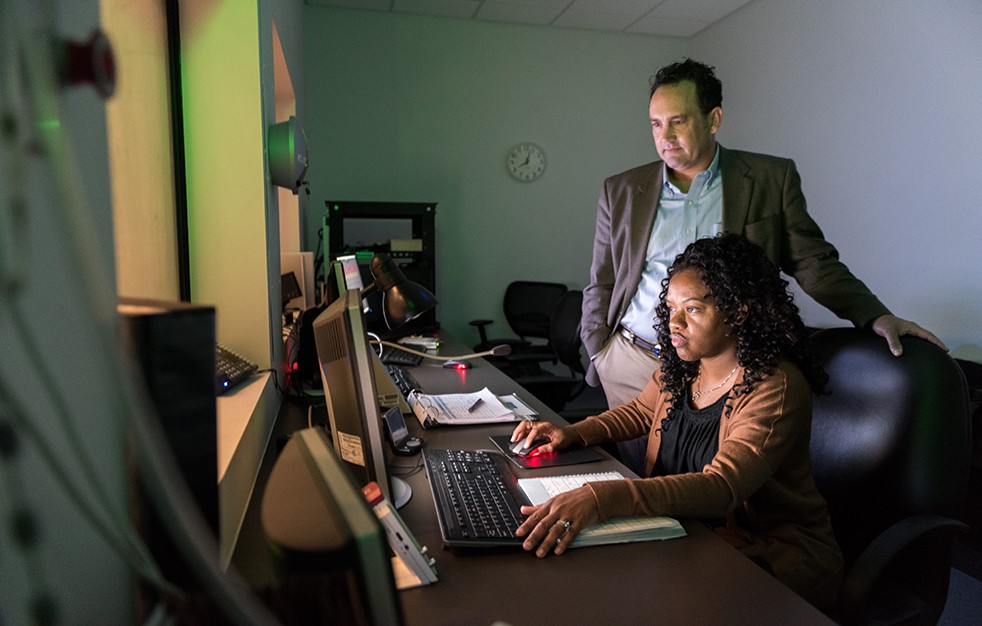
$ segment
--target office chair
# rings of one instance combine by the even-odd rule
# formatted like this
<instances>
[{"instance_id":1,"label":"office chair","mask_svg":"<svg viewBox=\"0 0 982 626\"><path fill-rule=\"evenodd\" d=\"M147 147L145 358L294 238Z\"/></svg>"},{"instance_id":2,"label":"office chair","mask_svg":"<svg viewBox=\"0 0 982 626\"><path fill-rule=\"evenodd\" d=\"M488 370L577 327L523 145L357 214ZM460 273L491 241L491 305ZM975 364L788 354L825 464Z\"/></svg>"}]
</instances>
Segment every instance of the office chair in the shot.
<instances>
[{"instance_id":1,"label":"office chair","mask_svg":"<svg viewBox=\"0 0 982 626\"><path fill-rule=\"evenodd\" d=\"M553 359L541 355L529 354L516 354L511 362L524 364L525 373L513 377L517 382L568 421L575 422L604 411L607 407L606 400L601 391L598 395L591 395L589 402L575 408L568 407L569 402L581 397L589 388L585 380L586 370L581 352L580 326L583 294L581 290L568 290L558 301L553 311L550 322L549 343L553 350ZM568 369L569 375L558 374L541 365L553 360Z\"/></svg>"},{"instance_id":2,"label":"office chair","mask_svg":"<svg viewBox=\"0 0 982 626\"><path fill-rule=\"evenodd\" d=\"M967 527L956 519L962 512L967 485L971 439L967 388L964 376L952 358L931 343L914 337L903 337L904 355L894 358L883 339L870 332L852 328L819 330L813 337L830 377L827 393L815 396L811 437L812 473L828 504L834 531L845 558L845 577L833 617L842 624L936 624L946 603L955 534Z\"/></svg>"},{"instance_id":3,"label":"office chair","mask_svg":"<svg viewBox=\"0 0 982 626\"><path fill-rule=\"evenodd\" d=\"M558 283L529 281L513 281L506 287L503 303L504 313L506 321L518 338L508 338L488 339L487 328L494 321L487 319L472 320L470 324L478 329L480 342L473 347L476 352L483 352L499 345L511 345L513 354L526 353L533 353L544 356L552 354L552 348L548 345L550 321L553 309L560 298L567 290L566 285ZM508 367L501 357L490 357L488 361L503 369ZM543 340L534 343L532 339ZM508 373L517 373L513 369Z\"/></svg>"}]
</instances>

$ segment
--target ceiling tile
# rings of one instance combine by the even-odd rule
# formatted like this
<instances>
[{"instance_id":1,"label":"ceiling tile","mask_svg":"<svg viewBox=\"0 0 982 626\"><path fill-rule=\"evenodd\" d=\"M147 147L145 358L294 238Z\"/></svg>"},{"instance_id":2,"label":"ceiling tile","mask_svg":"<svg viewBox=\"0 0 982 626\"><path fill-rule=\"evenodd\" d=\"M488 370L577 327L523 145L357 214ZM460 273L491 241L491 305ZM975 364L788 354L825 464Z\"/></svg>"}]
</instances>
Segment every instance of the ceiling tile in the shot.
<instances>
[{"instance_id":1,"label":"ceiling tile","mask_svg":"<svg viewBox=\"0 0 982 626\"><path fill-rule=\"evenodd\" d=\"M703 22L707 24L718 20L746 4L750 0L666 0L656 7L652 14L667 18L671 18Z\"/></svg>"},{"instance_id":2,"label":"ceiling tile","mask_svg":"<svg viewBox=\"0 0 982 626\"><path fill-rule=\"evenodd\" d=\"M598 13L609 13L629 15L633 15L638 18L664 2L664 0L574 0L570 5L569 10L587 11Z\"/></svg>"},{"instance_id":3,"label":"ceiling tile","mask_svg":"<svg viewBox=\"0 0 982 626\"><path fill-rule=\"evenodd\" d=\"M391 0L307 0L307 3L312 5L327 6L346 8L388 11L391 9Z\"/></svg>"},{"instance_id":4,"label":"ceiling tile","mask_svg":"<svg viewBox=\"0 0 982 626\"><path fill-rule=\"evenodd\" d=\"M688 37L694 35L710 24L707 23L689 20L683 20L668 18L659 18L651 13L628 27L624 32L633 33L665 36Z\"/></svg>"},{"instance_id":5,"label":"ceiling tile","mask_svg":"<svg viewBox=\"0 0 982 626\"><path fill-rule=\"evenodd\" d=\"M304 0L311 5L376 10L528 24L551 25L562 27L665 36L688 37L745 5L752 0Z\"/></svg>"},{"instance_id":6,"label":"ceiling tile","mask_svg":"<svg viewBox=\"0 0 982 626\"><path fill-rule=\"evenodd\" d=\"M463 18L470 18L474 16L481 3L477 0L393 0L392 12L430 15Z\"/></svg>"},{"instance_id":7,"label":"ceiling tile","mask_svg":"<svg viewBox=\"0 0 982 626\"><path fill-rule=\"evenodd\" d=\"M492 3L484 2L475 16L478 19L507 22L512 22L530 24L550 24L559 14L562 9L555 7L533 6L521 4L498 2Z\"/></svg>"},{"instance_id":8,"label":"ceiling tile","mask_svg":"<svg viewBox=\"0 0 982 626\"><path fill-rule=\"evenodd\" d=\"M487 5L498 4L505 4L541 8L550 8L558 10L565 9L574 0L483 0L483 4Z\"/></svg>"},{"instance_id":9,"label":"ceiling tile","mask_svg":"<svg viewBox=\"0 0 982 626\"><path fill-rule=\"evenodd\" d=\"M611 13L606 13L570 9L562 13L552 24L556 26L620 32L637 20L637 16Z\"/></svg>"}]
</instances>

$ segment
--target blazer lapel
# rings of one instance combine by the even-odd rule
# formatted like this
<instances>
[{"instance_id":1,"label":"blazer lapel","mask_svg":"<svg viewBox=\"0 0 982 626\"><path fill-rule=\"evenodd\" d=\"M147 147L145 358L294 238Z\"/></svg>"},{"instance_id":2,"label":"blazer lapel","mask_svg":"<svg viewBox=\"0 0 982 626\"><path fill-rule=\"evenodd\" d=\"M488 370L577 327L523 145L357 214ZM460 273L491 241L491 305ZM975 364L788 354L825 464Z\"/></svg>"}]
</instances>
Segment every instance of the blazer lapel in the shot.
<instances>
[{"instance_id":1,"label":"blazer lapel","mask_svg":"<svg viewBox=\"0 0 982 626\"><path fill-rule=\"evenodd\" d=\"M633 296L640 279L647 255L647 249L657 211L662 183L662 163L660 160L651 164L644 178L639 181L635 188L633 201L634 209L630 213L630 249L626 256L630 281L624 284L631 286L623 294L619 308L621 315L625 311L630 300Z\"/></svg>"},{"instance_id":2,"label":"blazer lapel","mask_svg":"<svg viewBox=\"0 0 982 626\"><path fill-rule=\"evenodd\" d=\"M746 223L753 189L753 179L748 175L749 169L745 162L732 152L720 146L720 169L723 179L723 231L731 233L743 233L744 227Z\"/></svg>"}]
</instances>

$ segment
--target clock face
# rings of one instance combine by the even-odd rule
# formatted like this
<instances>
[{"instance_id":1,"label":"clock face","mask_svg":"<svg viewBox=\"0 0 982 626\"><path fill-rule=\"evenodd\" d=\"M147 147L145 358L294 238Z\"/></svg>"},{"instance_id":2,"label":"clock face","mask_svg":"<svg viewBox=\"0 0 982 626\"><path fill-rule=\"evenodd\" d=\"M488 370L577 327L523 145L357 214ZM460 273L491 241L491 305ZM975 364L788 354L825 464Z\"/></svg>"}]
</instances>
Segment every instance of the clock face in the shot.
<instances>
[{"instance_id":1,"label":"clock face","mask_svg":"<svg viewBox=\"0 0 982 626\"><path fill-rule=\"evenodd\" d=\"M523 143L512 148L507 157L507 167L512 176L521 181L528 182L536 179L544 173L545 163L545 157L541 148L531 143Z\"/></svg>"}]
</instances>

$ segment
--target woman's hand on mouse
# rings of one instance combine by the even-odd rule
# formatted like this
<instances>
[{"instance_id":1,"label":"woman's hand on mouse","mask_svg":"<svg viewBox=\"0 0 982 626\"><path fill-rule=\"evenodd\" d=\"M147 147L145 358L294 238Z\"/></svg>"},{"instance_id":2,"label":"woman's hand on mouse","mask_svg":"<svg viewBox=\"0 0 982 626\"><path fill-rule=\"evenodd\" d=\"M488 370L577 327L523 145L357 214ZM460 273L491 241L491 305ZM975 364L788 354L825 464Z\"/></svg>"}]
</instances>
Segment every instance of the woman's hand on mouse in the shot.
<instances>
[{"instance_id":1,"label":"woman's hand on mouse","mask_svg":"<svg viewBox=\"0 0 982 626\"><path fill-rule=\"evenodd\" d=\"M579 436L572 430L558 427L550 422L539 422L523 421L514 429L510 442L515 443L523 439L525 440L525 447L529 447L535 439L542 437L550 440L538 448L538 453L546 453L561 450L580 440Z\"/></svg>"},{"instance_id":2,"label":"woman's hand on mouse","mask_svg":"<svg viewBox=\"0 0 982 626\"><path fill-rule=\"evenodd\" d=\"M589 487L584 486L558 495L539 506L521 506L521 512L529 516L519 527L516 532L517 537L527 536L522 547L527 551L535 550L536 557L545 557L551 549L558 555L564 553L581 530L593 524L599 519L596 499Z\"/></svg>"}]
</instances>

